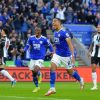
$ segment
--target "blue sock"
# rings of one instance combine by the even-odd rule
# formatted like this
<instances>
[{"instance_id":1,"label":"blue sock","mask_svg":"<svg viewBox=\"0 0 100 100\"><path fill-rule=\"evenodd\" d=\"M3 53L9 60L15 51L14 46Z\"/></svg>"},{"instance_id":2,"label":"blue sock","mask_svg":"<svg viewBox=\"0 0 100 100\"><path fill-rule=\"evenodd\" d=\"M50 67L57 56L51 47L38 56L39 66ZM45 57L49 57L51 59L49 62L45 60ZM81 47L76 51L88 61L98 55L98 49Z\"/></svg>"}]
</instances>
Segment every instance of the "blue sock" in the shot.
<instances>
[{"instance_id":1,"label":"blue sock","mask_svg":"<svg viewBox=\"0 0 100 100\"><path fill-rule=\"evenodd\" d=\"M38 80L36 76L33 76L33 81L36 87L38 87Z\"/></svg>"},{"instance_id":2,"label":"blue sock","mask_svg":"<svg viewBox=\"0 0 100 100\"><path fill-rule=\"evenodd\" d=\"M51 71L50 74L50 85L51 89L53 87L55 87L56 74L55 72Z\"/></svg>"},{"instance_id":3,"label":"blue sock","mask_svg":"<svg viewBox=\"0 0 100 100\"><path fill-rule=\"evenodd\" d=\"M41 73L40 72L39 70L37 73L37 74L39 77Z\"/></svg>"},{"instance_id":4,"label":"blue sock","mask_svg":"<svg viewBox=\"0 0 100 100\"><path fill-rule=\"evenodd\" d=\"M81 77L79 75L75 70L72 75L76 80L81 81Z\"/></svg>"}]
</instances>

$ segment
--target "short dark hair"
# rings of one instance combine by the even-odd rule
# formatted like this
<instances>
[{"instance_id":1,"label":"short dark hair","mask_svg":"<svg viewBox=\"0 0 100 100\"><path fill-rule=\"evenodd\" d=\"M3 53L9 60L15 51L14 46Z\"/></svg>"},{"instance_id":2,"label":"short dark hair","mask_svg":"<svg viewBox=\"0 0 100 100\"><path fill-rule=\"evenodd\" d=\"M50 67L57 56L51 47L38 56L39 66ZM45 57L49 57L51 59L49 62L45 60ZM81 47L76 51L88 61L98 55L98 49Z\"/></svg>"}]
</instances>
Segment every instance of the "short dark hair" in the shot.
<instances>
[{"instance_id":1,"label":"short dark hair","mask_svg":"<svg viewBox=\"0 0 100 100\"><path fill-rule=\"evenodd\" d=\"M61 19L59 18L53 18L56 19L61 23L62 23Z\"/></svg>"},{"instance_id":2,"label":"short dark hair","mask_svg":"<svg viewBox=\"0 0 100 100\"><path fill-rule=\"evenodd\" d=\"M7 36L8 36L9 32L10 31L6 28L1 29L4 31Z\"/></svg>"},{"instance_id":3,"label":"short dark hair","mask_svg":"<svg viewBox=\"0 0 100 100\"><path fill-rule=\"evenodd\" d=\"M35 29L41 30L41 28L37 26L36 25Z\"/></svg>"}]
</instances>

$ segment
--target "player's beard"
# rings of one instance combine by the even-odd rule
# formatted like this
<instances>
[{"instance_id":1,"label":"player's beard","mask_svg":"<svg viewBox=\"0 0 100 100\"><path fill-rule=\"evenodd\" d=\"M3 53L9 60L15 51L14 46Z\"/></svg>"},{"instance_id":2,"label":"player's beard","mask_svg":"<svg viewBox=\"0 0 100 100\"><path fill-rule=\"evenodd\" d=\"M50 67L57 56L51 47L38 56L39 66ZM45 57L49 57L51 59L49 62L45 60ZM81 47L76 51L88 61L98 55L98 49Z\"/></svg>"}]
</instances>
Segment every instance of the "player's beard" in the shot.
<instances>
[{"instance_id":1,"label":"player's beard","mask_svg":"<svg viewBox=\"0 0 100 100\"><path fill-rule=\"evenodd\" d=\"M40 34L36 34L36 37L39 38L42 36Z\"/></svg>"}]
</instances>

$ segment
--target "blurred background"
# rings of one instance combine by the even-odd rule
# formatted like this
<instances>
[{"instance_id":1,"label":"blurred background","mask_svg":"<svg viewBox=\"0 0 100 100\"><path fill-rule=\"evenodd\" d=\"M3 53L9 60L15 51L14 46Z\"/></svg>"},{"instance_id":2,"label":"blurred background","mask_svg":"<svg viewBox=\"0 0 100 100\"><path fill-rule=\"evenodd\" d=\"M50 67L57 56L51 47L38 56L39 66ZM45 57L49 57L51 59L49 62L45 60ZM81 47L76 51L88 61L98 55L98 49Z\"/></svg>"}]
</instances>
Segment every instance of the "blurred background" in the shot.
<instances>
[{"instance_id":1,"label":"blurred background","mask_svg":"<svg viewBox=\"0 0 100 100\"><path fill-rule=\"evenodd\" d=\"M36 26L37 26L41 27L42 31L42 35L43 35L49 38L52 44L53 44L53 40L52 23L52 19L56 17L56 18L60 18L65 28L71 32L71 33L74 37L73 42L75 49L75 55L76 61L75 65L78 66L89 66L90 64L90 60L85 56L87 56L87 52L92 40L92 36L95 34L96 30L96 26L100 24L100 0L1 0L0 3L0 32L4 26L5 27L8 28L10 32L9 34L10 42L10 46L8 54L8 59L6 63L7 66L23 67L27 67L29 62L30 56L30 50L29 50L25 53L20 52L23 50L23 49L29 36L34 35L34 30ZM44 66L50 66L50 64L49 62L51 58L50 59L48 48L47 50L47 54L45 58L45 61Z\"/></svg>"}]
</instances>

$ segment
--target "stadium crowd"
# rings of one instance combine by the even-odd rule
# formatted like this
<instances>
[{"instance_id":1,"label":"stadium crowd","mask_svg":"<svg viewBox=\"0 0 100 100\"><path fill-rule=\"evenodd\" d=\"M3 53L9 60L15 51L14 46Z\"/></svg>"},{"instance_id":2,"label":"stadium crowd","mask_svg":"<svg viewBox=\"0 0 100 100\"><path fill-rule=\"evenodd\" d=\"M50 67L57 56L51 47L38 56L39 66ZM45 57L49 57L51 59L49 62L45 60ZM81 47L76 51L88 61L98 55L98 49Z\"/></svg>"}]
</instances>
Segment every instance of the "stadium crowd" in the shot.
<instances>
[{"instance_id":1,"label":"stadium crowd","mask_svg":"<svg viewBox=\"0 0 100 100\"><path fill-rule=\"evenodd\" d=\"M29 59L29 52L28 52L25 54L22 53L24 47L29 36L34 34L34 30L36 26L39 26L42 30L42 35L43 35L49 38L48 34L46 30L51 30L52 28L52 19L55 17L61 19L62 23L67 24L94 24L96 27L99 23L100 25L100 0L1 0L0 3L0 32L4 26L5 27L9 29L9 37L11 44L10 42L9 54L8 56L9 60L15 60L17 66L18 63L21 67L23 65L22 62L22 60ZM45 59L48 60L49 56Z\"/></svg>"}]
</instances>

